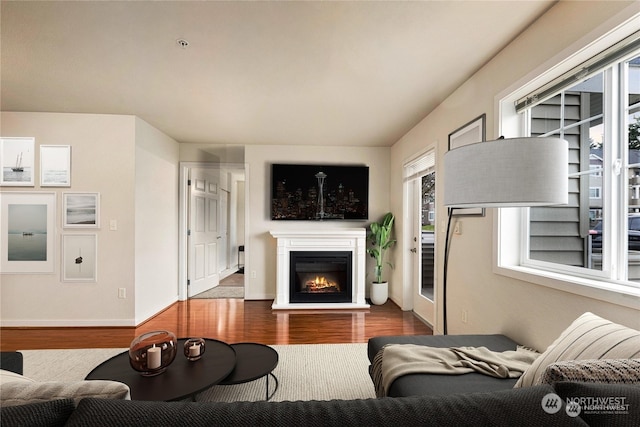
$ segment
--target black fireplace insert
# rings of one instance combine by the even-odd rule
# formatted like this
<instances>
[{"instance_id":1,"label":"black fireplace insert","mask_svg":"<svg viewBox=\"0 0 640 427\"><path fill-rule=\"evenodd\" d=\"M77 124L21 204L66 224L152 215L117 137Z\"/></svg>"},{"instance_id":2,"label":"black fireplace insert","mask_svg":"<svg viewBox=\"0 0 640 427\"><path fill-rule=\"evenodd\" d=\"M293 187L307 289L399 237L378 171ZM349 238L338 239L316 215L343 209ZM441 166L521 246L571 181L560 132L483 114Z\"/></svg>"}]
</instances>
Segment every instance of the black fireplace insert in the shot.
<instances>
[{"instance_id":1,"label":"black fireplace insert","mask_svg":"<svg viewBox=\"0 0 640 427\"><path fill-rule=\"evenodd\" d=\"M291 251L290 256L290 303L296 303L352 302L352 252L348 251Z\"/></svg>"}]
</instances>

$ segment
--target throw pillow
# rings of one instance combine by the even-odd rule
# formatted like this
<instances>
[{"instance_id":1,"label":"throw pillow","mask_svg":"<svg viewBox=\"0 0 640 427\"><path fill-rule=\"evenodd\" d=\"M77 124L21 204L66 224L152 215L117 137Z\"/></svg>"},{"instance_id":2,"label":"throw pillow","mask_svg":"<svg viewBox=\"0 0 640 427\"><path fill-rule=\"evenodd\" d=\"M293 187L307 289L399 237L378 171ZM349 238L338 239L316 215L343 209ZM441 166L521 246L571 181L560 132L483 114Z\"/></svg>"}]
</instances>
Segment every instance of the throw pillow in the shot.
<instances>
[{"instance_id":1,"label":"throw pillow","mask_svg":"<svg viewBox=\"0 0 640 427\"><path fill-rule=\"evenodd\" d=\"M12 406L61 399L73 399L76 404L83 398L87 398L92 397L110 399L130 399L130 389L126 384L114 381L100 380L85 380L87 381L65 382L35 382L26 384L22 382L9 382L0 386L0 406Z\"/></svg>"},{"instance_id":2,"label":"throw pillow","mask_svg":"<svg viewBox=\"0 0 640 427\"><path fill-rule=\"evenodd\" d=\"M640 358L640 332L636 330L617 324L591 313L587 312L574 321L533 363L520 378L514 387L520 387L531 386L539 382L547 366L558 361L596 359L619 359Z\"/></svg>"},{"instance_id":3,"label":"throw pillow","mask_svg":"<svg viewBox=\"0 0 640 427\"><path fill-rule=\"evenodd\" d=\"M30 383L36 382L34 380L24 376L11 371L0 369L0 384L3 384L11 382Z\"/></svg>"},{"instance_id":4,"label":"throw pillow","mask_svg":"<svg viewBox=\"0 0 640 427\"><path fill-rule=\"evenodd\" d=\"M548 384L552 384L563 381L599 383L640 384L640 359L604 359L600 360L583 360L559 362L548 365L540 379L540 383Z\"/></svg>"}]
</instances>

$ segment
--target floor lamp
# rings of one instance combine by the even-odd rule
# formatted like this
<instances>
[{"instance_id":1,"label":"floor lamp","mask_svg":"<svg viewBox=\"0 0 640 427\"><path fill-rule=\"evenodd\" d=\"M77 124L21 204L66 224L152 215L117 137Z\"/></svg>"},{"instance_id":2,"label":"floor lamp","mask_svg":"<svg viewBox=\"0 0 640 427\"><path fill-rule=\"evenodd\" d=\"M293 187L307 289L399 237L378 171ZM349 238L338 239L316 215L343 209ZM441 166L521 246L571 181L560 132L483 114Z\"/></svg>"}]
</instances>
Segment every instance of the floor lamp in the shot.
<instances>
[{"instance_id":1,"label":"floor lamp","mask_svg":"<svg viewBox=\"0 0 640 427\"><path fill-rule=\"evenodd\" d=\"M463 208L476 208L525 207L567 204L568 198L568 144L566 140L554 137L537 137L535 138L521 138L501 139L467 145L446 152L444 156L444 205L450 208L445 244L443 286L443 333L447 335L447 278L451 219L456 209Z\"/></svg>"}]
</instances>

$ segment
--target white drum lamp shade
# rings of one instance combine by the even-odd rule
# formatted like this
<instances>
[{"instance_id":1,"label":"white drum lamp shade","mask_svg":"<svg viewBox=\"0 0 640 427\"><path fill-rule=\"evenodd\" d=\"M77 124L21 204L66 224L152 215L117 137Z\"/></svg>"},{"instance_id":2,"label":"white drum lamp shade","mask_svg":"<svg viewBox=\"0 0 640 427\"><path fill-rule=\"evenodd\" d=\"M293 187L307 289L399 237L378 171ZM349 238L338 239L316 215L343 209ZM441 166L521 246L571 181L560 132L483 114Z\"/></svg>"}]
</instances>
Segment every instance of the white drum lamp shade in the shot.
<instances>
[{"instance_id":1,"label":"white drum lamp shade","mask_svg":"<svg viewBox=\"0 0 640 427\"><path fill-rule=\"evenodd\" d=\"M523 138L501 139L467 145L448 151L444 156L444 205L450 207L445 245L443 287L443 333L448 335L447 318L447 281L450 227L453 211L460 208L481 208L526 207L568 204L568 141L553 137Z\"/></svg>"},{"instance_id":2,"label":"white drum lamp shade","mask_svg":"<svg viewBox=\"0 0 640 427\"><path fill-rule=\"evenodd\" d=\"M518 207L568 204L568 144L566 140L554 137L533 138L521 138L501 139L467 145L448 151L444 156L444 206L458 208L485 207Z\"/></svg>"}]
</instances>

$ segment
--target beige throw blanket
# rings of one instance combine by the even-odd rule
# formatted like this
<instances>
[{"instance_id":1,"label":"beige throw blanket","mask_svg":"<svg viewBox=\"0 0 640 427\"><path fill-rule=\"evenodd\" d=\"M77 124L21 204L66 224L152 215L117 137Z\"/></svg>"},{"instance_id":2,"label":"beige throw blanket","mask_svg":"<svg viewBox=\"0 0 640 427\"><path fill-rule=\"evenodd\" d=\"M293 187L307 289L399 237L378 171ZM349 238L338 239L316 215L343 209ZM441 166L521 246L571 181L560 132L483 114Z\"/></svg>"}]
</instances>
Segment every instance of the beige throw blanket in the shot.
<instances>
[{"instance_id":1,"label":"beige throw blanket","mask_svg":"<svg viewBox=\"0 0 640 427\"><path fill-rule=\"evenodd\" d=\"M386 346L380 351L381 373L381 390L376 391L378 395L386 395L389 388L395 379L404 375L420 373L437 374L451 374L455 375L475 372L499 378L517 378L526 370L539 355L536 351L519 346L515 351L496 352L484 347L469 347L439 348L409 344L391 344Z\"/></svg>"}]
</instances>

